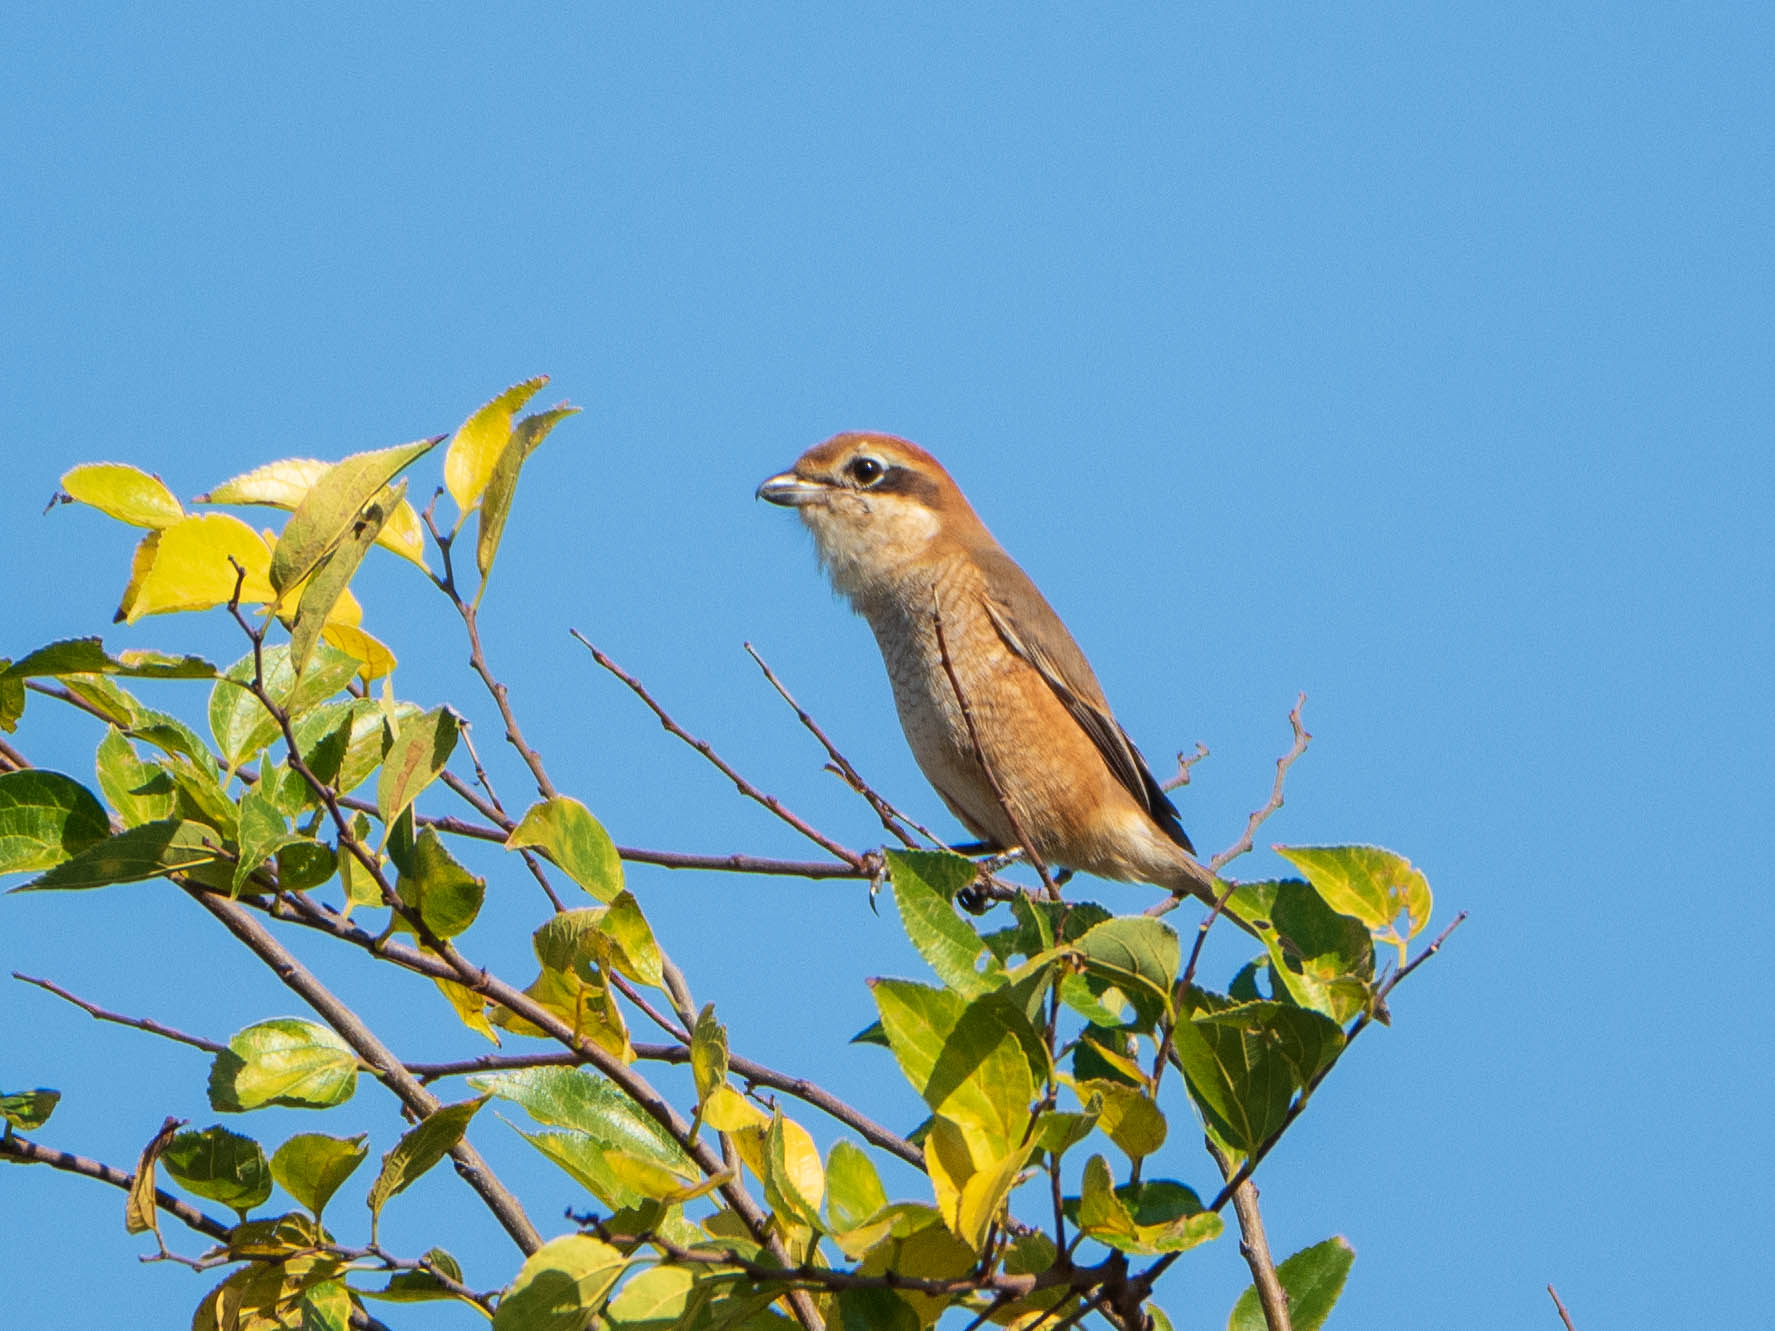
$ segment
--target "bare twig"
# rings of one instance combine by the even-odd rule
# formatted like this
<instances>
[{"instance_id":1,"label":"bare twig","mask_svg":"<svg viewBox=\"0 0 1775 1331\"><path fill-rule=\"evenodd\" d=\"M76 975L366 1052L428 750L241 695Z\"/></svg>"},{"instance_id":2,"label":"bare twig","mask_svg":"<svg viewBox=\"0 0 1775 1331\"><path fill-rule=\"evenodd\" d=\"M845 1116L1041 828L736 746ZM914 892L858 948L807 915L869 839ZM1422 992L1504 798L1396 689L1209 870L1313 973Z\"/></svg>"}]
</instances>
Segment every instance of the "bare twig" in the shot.
<instances>
[{"instance_id":1,"label":"bare twig","mask_svg":"<svg viewBox=\"0 0 1775 1331\"><path fill-rule=\"evenodd\" d=\"M732 781L741 793L759 803L804 836L860 872L865 868L866 858L825 836L784 806L779 800L756 787L716 754L709 743L692 735L676 722L637 679L619 666L575 628L571 634L588 649L598 664L625 684L654 714L664 728L696 751Z\"/></svg>"},{"instance_id":2,"label":"bare twig","mask_svg":"<svg viewBox=\"0 0 1775 1331\"><path fill-rule=\"evenodd\" d=\"M1251 1179L1247 1178L1233 1191L1232 1202L1241 1233L1240 1250L1249 1267L1268 1331L1293 1331L1288 1298L1277 1273L1261 1218L1257 1188ZM1233 1172L1229 1158L1210 1139L1206 1147L1225 1178Z\"/></svg>"},{"instance_id":3,"label":"bare twig","mask_svg":"<svg viewBox=\"0 0 1775 1331\"><path fill-rule=\"evenodd\" d=\"M35 1163L94 1179L127 1191L133 1186L136 1176L95 1160L41 1145L14 1133L0 1134L0 1157L23 1163ZM209 1216L182 1200L160 1189L155 1190L156 1205L195 1231L211 1239L226 1242L232 1231L232 1226Z\"/></svg>"},{"instance_id":4,"label":"bare twig","mask_svg":"<svg viewBox=\"0 0 1775 1331\"><path fill-rule=\"evenodd\" d=\"M1306 696L1303 692L1298 695L1296 704L1288 715L1294 739L1291 748L1276 762L1276 772L1270 797L1266 804L1250 814L1244 831L1238 841L1213 857L1207 866L1216 873L1229 862L1253 848L1255 834L1259 826L1282 807L1284 782L1290 767L1304 752L1312 736L1302 727L1301 715Z\"/></svg>"},{"instance_id":5,"label":"bare twig","mask_svg":"<svg viewBox=\"0 0 1775 1331\"><path fill-rule=\"evenodd\" d=\"M1575 1331L1575 1327L1567 1309L1561 1300L1553 1285L1549 1282L1547 1289L1557 1310L1566 1331Z\"/></svg>"},{"instance_id":6,"label":"bare twig","mask_svg":"<svg viewBox=\"0 0 1775 1331\"><path fill-rule=\"evenodd\" d=\"M4 740L0 738L0 770L21 771L31 767L29 761L16 749Z\"/></svg>"},{"instance_id":7,"label":"bare twig","mask_svg":"<svg viewBox=\"0 0 1775 1331\"><path fill-rule=\"evenodd\" d=\"M1050 899L1057 901L1061 899L1059 889L1044 860L1029 839L994 772L980 738L971 706L961 685L948 648L940 607L933 598L932 620L942 665L958 703L976 757L988 782L1018 841L1019 846L1037 872Z\"/></svg>"},{"instance_id":8,"label":"bare twig","mask_svg":"<svg viewBox=\"0 0 1775 1331\"><path fill-rule=\"evenodd\" d=\"M463 726L460 732L461 739L469 754L477 779L485 791L489 807L505 824L510 821L488 775L473 741L469 726ZM566 909L543 868L539 857L530 848L520 848L518 852L525 865L557 913Z\"/></svg>"},{"instance_id":9,"label":"bare twig","mask_svg":"<svg viewBox=\"0 0 1775 1331\"><path fill-rule=\"evenodd\" d=\"M1194 766L1210 754L1208 747L1198 741L1195 752L1189 756L1179 751L1177 758L1178 769L1176 775L1160 784L1162 789L1167 792L1178 789L1189 784Z\"/></svg>"},{"instance_id":10,"label":"bare twig","mask_svg":"<svg viewBox=\"0 0 1775 1331\"><path fill-rule=\"evenodd\" d=\"M812 717L793 697L769 665L748 641L743 647L759 667L771 685L795 713L799 721L818 741L826 751L830 760L829 767L854 791L868 802L888 832L908 847L917 848L918 842L905 829L910 828L924 835L931 844L941 846L942 842L926 828L911 819L890 803L865 781L850 762L837 748Z\"/></svg>"},{"instance_id":11,"label":"bare twig","mask_svg":"<svg viewBox=\"0 0 1775 1331\"><path fill-rule=\"evenodd\" d=\"M215 1054L225 1053L228 1048L226 1044L187 1034L147 1018L135 1018L109 1011L85 1000L49 981L14 971L11 976L19 981L39 987L83 1010L96 1019L138 1029Z\"/></svg>"}]
</instances>

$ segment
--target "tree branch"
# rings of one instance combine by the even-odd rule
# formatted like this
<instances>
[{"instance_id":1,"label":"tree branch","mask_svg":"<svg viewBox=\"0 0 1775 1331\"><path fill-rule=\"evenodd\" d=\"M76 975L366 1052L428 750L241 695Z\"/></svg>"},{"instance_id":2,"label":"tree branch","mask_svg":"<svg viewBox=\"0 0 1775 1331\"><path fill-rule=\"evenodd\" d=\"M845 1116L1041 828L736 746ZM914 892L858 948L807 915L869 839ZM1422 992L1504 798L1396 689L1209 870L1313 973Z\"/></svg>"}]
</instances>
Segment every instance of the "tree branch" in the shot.
<instances>
[{"instance_id":1,"label":"tree branch","mask_svg":"<svg viewBox=\"0 0 1775 1331\"><path fill-rule=\"evenodd\" d=\"M135 1176L95 1160L38 1144L15 1133L0 1134L0 1157L24 1163L40 1164L107 1183L127 1192L134 1184ZM213 1240L227 1242L232 1232L232 1226L211 1217L164 1190L156 1189L155 1198L158 1208L177 1218L189 1228Z\"/></svg>"}]
</instances>

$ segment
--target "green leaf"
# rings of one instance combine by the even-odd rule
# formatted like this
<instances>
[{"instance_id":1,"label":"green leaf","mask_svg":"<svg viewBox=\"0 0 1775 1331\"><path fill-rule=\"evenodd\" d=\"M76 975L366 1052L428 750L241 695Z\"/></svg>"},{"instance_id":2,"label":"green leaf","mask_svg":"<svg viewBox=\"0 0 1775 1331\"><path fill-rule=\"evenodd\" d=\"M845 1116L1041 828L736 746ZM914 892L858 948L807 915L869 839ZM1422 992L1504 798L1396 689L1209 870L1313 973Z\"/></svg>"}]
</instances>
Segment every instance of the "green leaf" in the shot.
<instances>
[{"instance_id":1,"label":"green leaf","mask_svg":"<svg viewBox=\"0 0 1775 1331\"><path fill-rule=\"evenodd\" d=\"M826 1161L826 1209L833 1230L840 1233L857 1228L888 1205L888 1199L875 1167L866 1153L849 1139L841 1138L833 1144Z\"/></svg>"},{"instance_id":2,"label":"green leaf","mask_svg":"<svg viewBox=\"0 0 1775 1331\"><path fill-rule=\"evenodd\" d=\"M905 1075L933 1111L973 1131L994 1159L1002 1158L1023 1139L1041 1063L1032 1066L1030 1050L1043 1048L1023 1013L997 992L968 1001L953 992L898 980L878 979L871 986L889 1043Z\"/></svg>"},{"instance_id":3,"label":"green leaf","mask_svg":"<svg viewBox=\"0 0 1775 1331\"><path fill-rule=\"evenodd\" d=\"M910 1304L895 1291L882 1288L854 1287L840 1291L838 1301L838 1331L918 1331L925 1323Z\"/></svg>"},{"instance_id":4,"label":"green leaf","mask_svg":"<svg viewBox=\"0 0 1775 1331\"><path fill-rule=\"evenodd\" d=\"M1114 1143L1133 1160L1157 1153L1167 1137L1167 1123L1155 1101L1143 1090L1115 1080L1100 1079L1078 1082L1076 1088L1082 1100L1099 1099L1097 1111L1098 1124Z\"/></svg>"},{"instance_id":5,"label":"green leaf","mask_svg":"<svg viewBox=\"0 0 1775 1331\"><path fill-rule=\"evenodd\" d=\"M127 464L107 463L90 463L77 466L61 476L62 489L69 498L91 506L126 524L152 529L169 526L185 515L180 503L160 478Z\"/></svg>"},{"instance_id":6,"label":"green leaf","mask_svg":"<svg viewBox=\"0 0 1775 1331\"><path fill-rule=\"evenodd\" d=\"M269 1198L273 1181L269 1165L259 1142L216 1125L200 1131L183 1131L174 1136L160 1158L166 1170L187 1190L230 1207L242 1217Z\"/></svg>"},{"instance_id":7,"label":"green leaf","mask_svg":"<svg viewBox=\"0 0 1775 1331\"><path fill-rule=\"evenodd\" d=\"M216 674L215 666L201 657L169 654L145 649L126 650L113 655L105 651L101 637L88 637L58 641L33 651L5 668L7 678L60 677L77 674L99 674L158 679L213 678Z\"/></svg>"},{"instance_id":8,"label":"green leaf","mask_svg":"<svg viewBox=\"0 0 1775 1331\"><path fill-rule=\"evenodd\" d=\"M66 861L13 891L77 890L150 879L212 863L222 856L217 833L203 824L169 818L133 827L85 848Z\"/></svg>"},{"instance_id":9,"label":"green leaf","mask_svg":"<svg viewBox=\"0 0 1775 1331\"><path fill-rule=\"evenodd\" d=\"M1342 1047L1342 1030L1322 1014L1267 999L1218 1010L1198 1012L1175 1026L1174 1041L1191 1095L1211 1130L1234 1152L1250 1154L1282 1126L1292 1099Z\"/></svg>"},{"instance_id":10,"label":"green leaf","mask_svg":"<svg viewBox=\"0 0 1775 1331\"><path fill-rule=\"evenodd\" d=\"M657 1328L664 1331L680 1326L688 1306L695 1279L693 1272L681 1266L655 1265L642 1271L627 1282L605 1310L605 1318L612 1327Z\"/></svg>"},{"instance_id":11,"label":"green leaf","mask_svg":"<svg viewBox=\"0 0 1775 1331\"><path fill-rule=\"evenodd\" d=\"M1340 1296L1354 1259L1354 1251L1343 1237L1336 1236L1292 1255L1277 1267L1277 1274L1288 1297L1291 1325L1298 1331L1320 1331ZM1228 1322L1228 1331L1267 1331L1267 1324L1256 1289L1252 1286L1247 1288L1236 1303Z\"/></svg>"},{"instance_id":12,"label":"green leaf","mask_svg":"<svg viewBox=\"0 0 1775 1331\"><path fill-rule=\"evenodd\" d=\"M390 448L353 455L332 466L310 487L286 525L272 553L269 568L270 586L280 595L313 573L320 562L346 539L359 519L360 513L396 475L442 440L442 436Z\"/></svg>"},{"instance_id":13,"label":"green leaf","mask_svg":"<svg viewBox=\"0 0 1775 1331\"><path fill-rule=\"evenodd\" d=\"M96 771L99 786L111 808L116 811L127 828L170 818L176 803L176 792L171 776L163 767L142 761L124 734L112 727L97 746Z\"/></svg>"},{"instance_id":14,"label":"green leaf","mask_svg":"<svg viewBox=\"0 0 1775 1331\"><path fill-rule=\"evenodd\" d=\"M537 848L592 896L602 901L612 901L623 888L623 871L620 857L606 830L582 803L569 797L557 796L532 805L506 840L507 849Z\"/></svg>"},{"instance_id":15,"label":"green leaf","mask_svg":"<svg viewBox=\"0 0 1775 1331\"><path fill-rule=\"evenodd\" d=\"M729 1065L729 1050L725 1028L716 1020L714 1003L703 1006L691 1032L690 1061L699 1103L706 1100L715 1088L725 1084Z\"/></svg>"},{"instance_id":16,"label":"green leaf","mask_svg":"<svg viewBox=\"0 0 1775 1331\"><path fill-rule=\"evenodd\" d=\"M476 557L484 588L494 562L515 493L518 474L523 463L559 421L578 412L578 408L563 405L524 417L511 431L509 440L501 451L483 493L477 531Z\"/></svg>"},{"instance_id":17,"label":"green leaf","mask_svg":"<svg viewBox=\"0 0 1775 1331\"><path fill-rule=\"evenodd\" d=\"M1223 1228L1219 1215L1204 1210L1197 1194L1185 1185L1169 1180L1155 1180L1113 1187L1113 1177L1103 1156L1093 1156L1086 1166L1081 1197L1067 1200L1064 1210L1086 1234L1124 1253L1148 1255L1182 1251L1219 1236Z\"/></svg>"},{"instance_id":18,"label":"green leaf","mask_svg":"<svg viewBox=\"0 0 1775 1331\"><path fill-rule=\"evenodd\" d=\"M902 924L910 940L943 983L968 998L998 987L1005 981L996 958L990 958L986 975L977 970L978 959L988 949L973 927L957 915L951 903L957 891L972 882L978 873L975 865L966 858L949 852L888 850L886 857Z\"/></svg>"},{"instance_id":19,"label":"green leaf","mask_svg":"<svg viewBox=\"0 0 1775 1331\"><path fill-rule=\"evenodd\" d=\"M528 1132L518 1128L520 1135L542 1154L576 1181L607 1207L614 1209L640 1205L646 1198L613 1168L612 1162L621 1152L584 1133L565 1131Z\"/></svg>"},{"instance_id":20,"label":"green leaf","mask_svg":"<svg viewBox=\"0 0 1775 1331\"><path fill-rule=\"evenodd\" d=\"M62 1095L54 1089L38 1088L30 1091L0 1094L0 1118L15 1128L30 1131L42 1126L49 1118Z\"/></svg>"},{"instance_id":21,"label":"green leaf","mask_svg":"<svg viewBox=\"0 0 1775 1331\"><path fill-rule=\"evenodd\" d=\"M1303 881L1289 880L1240 884L1229 903L1244 919L1257 921L1269 953L1272 973L1296 1004L1320 1011L1341 1025L1369 1006L1374 976L1374 949L1369 929L1357 919L1333 910L1319 893Z\"/></svg>"},{"instance_id":22,"label":"green leaf","mask_svg":"<svg viewBox=\"0 0 1775 1331\"><path fill-rule=\"evenodd\" d=\"M318 1219L327 1202L367 1156L366 1136L362 1134L351 1138L340 1138L318 1133L304 1133L293 1136L277 1149L270 1161L271 1173L278 1184Z\"/></svg>"},{"instance_id":23,"label":"green leaf","mask_svg":"<svg viewBox=\"0 0 1775 1331\"><path fill-rule=\"evenodd\" d=\"M820 1206L825 1188L824 1171L816 1146L805 1128L784 1116L780 1110L773 1115L766 1135L764 1159L764 1181L766 1200L776 1214L792 1222L818 1230L822 1224Z\"/></svg>"},{"instance_id":24,"label":"green leaf","mask_svg":"<svg viewBox=\"0 0 1775 1331\"><path fill-rule=\"evenodd\" d=\"M139 721L143 708L137 700L112 678L102 674L73 674L60 677L65 688L88 705L95 713L119 728L127 730Z\"/></svg>"},{"instance_id":25,"label":"green leaf","mask_svg":"<svg viewBox=\"0 0 1775 1331\"><path fill-rule=\"evenodd\" d=\"M629 1263L617 1248L586 1235L570 1234L551 1240L525 1261L514 1281L500 1301L493 1320L494 1331L584 1331Z\"/></svg>"},{"instance_id":26,"label":"green leaf","mask_svg":"<svg viewBox=\"0 0 1775 1331\"><path fill-rule=\"evenodd\" d=\"M379 766L392 743L392 734L382 704L369 698L327 703L307 714L292 727L303 760L316 777L342 795L359 787ZM395 703L393 724L397 728L421 713L415 703ZM320 667L311 663L308 678ZM312 795L304 797L312 804Z\"/></svg>"},{"instance_id":27,"label":"green leaf","mask_svg":"<svg viewBox=\"0 0 1775 1331\"><path fill-rule=\"evenodd\" d=\"M1143 991L1165 1002L1181 968L1180 944L1176 932L1160 920L1137 915L1111 918L1093 926L1077 939L1075 946L1090 967L1118 982L1131 997Z\"/></svg>"},{"instance_id":28,"label":"green leaf","mask_svg":"<svg viewBox=\"0 0 1775 1331\"><path fill-rule=\"evenodd\" d=\"M465 515L480 501L494 470L512 437L514 416L548 381L548 376L537 376L511 386L472 413L451 438L444 460L445 483L460 512Z\"/></svg>"},{"instance_id":29,"label":"green leaf","mask_svg":"<svg viewBox=\"0 0 1775 1331\"><path fill-rule=\"evenodd\" d=\"M422 1302L461 1297L448 1288L429 1270L405 1270L392 1275L384 1288L379 1290L358 1290L364 1296L390 1302ZM443 1275L458 1284L462 1283L461 1266L446 1249L433 1248L423 1255L423 1260Z\"/></svg>"},{"instance_id":30,"label":"green leaf","mask_svg":"<svg viewBox=\"0 0 1775 1331\"><path fill-rule=\"evenodd\" d=\"M62 863L87 847L110 838L110 821L96 797L75 779L44 769L26 769L0 774L0 874L38 871Z\"/></svg>"},{"instance_id":31,"label":"green leaf","mask_svg":"<svg viewBox=\"0 0 1775 1331\"><path fill-rule=\"evenodd\" d=\"M276 719L245 684L253 678L254 660L251 653L227 668L212 691L208 710L209 728L230 771L253 759L282 734ZM279 644L264 648L261 655L263 684L267 696L290 715L300 742L304 719L345 687L360 668L357 659L322 643L299 680L291 665L289 647Z\"/></svg>"},{"instance_id":32,"label":"green leaf","mask_svg":"<svg viewBox=\"0 0 1775 1331\"><path fill-rule=\"evenodd\" d=\"M538 1123L583 1133L606 1147L655 1162L678 1173L694 1172L694 1162L662 1127L614 1083L584 1068L538 1067L497 1074L478 1075L467 1079L471 1088L507 1099L522 1106Z\"/></svg>"},{"instance_id":33,"label":"green leaf","mask_svg":"<svg viewBox=\"0 0 1775 1331\"><path fill-rule=\"evenodd\" d=\"M599 930L610 946L607 961L628 978L655 988L664 988L663 956L636 899L625 889L616 896L609 906L601 911L598 923Z\"/></svg>"},{"instance_id":34,"label":"green leaf","mask_svg":"<svg viewBox=\"0 0 1775 1331\"><path fill-rule=\"evenodd\" d=\"M10 664L9 660L0 657L0 729L10 733L15 731L26 704L26 692L23 680L6 674L6 669Z\"/></svg>"},{"instance_id":35,"label":"green leaf","mask_svg":"<svg viewBox=\"0 0 1775 1331\"><path fill-rule=\"evenodd\" d=\"M209 1079L209 1096L212 1107L221 1112L242 1112L270 1105L298 1108L325 1108L345 1102L355 1092L357 1065L353 1052L333 1031L314 1022L295 1018L278 1018L246 1027L231 1038L228 1050L215 1056Z\"/></svg>"},{"instance_id":36,"label":"green leaf","mask_svg":"<svg viewBox=\"0 0 1775 1331\"><path fill-rule=\"evenodd\" d=\"M1390 931L1394 920L1404 912L1409 921L1404 939L1417 935L1428 921L1432 908L1432 896L1426 877L1403 857L1374 846L1277 847L1277 852L1300 869L1333 910L1358 918L1374 932Z\"/></svg>"},{"instance_id":37,"label":"green leaf","mask_svg":"<svg viewBox=\"0 0 1775 1331\"><path fill-rule=\"evenodd\" d=\"M378 810L385 825L392 824L442 772L453 750L460 731L460 723L455 713L445 705L407 721L401 726L383 762L377 793Z\"/></svg>"},{"instance_id":38,"label":"green leaf","mask_svg":"<svg viewBox=\"0 0 1775 1331\"><path fill-rule=\"evenodd\" d=\"M397 892L409 907L417 910L425 926L440 940L455 937L467 929L478 915L485 894L485 880L475 876L454 859L433 828L427 827L420 831L411 854L397 879ZM409 928L397 918L395 928Z\"/></svg>"},{"instance_id":39,"label":"green leaf","mask_svg":"<svg viewBox=\"0 0 1775 1331\"><path fill-rule=\"evenodd\" d=\"M290 657L298 674L304 671L323 628L383 527L390 511L404 502L405 480L371 498L361 509L343 537L321 560L302 587L291 629Z\"/></svg>"},{"instance_id":40,"label":"green leaf","mask_svg":"<svg viewBox=\"0 0 1775 1331\"><path fill-rule=\"evenodd\" d=\"M239 858L233 870L232 893L237 898L253 873L283 847L305 838L291 832L284 815L271 795L267 793L263 778L244 793L239 806L238 833Z\"/></svg>"},{"instance_id":41,"label":"green leaf","mask_svg":"<svg viewBox=\"0 0 1775 1331\"><path fill-rule=\"evenodd\" d=\"M484 1096L440 1107L403 1135L395 1147L384 1156L379 1174L368 1194L367 1202L372 1214L372 1235L383 1206L434 1166L461 1141L471 1120L488 1098Z\"/></svg>"}]
</instances>

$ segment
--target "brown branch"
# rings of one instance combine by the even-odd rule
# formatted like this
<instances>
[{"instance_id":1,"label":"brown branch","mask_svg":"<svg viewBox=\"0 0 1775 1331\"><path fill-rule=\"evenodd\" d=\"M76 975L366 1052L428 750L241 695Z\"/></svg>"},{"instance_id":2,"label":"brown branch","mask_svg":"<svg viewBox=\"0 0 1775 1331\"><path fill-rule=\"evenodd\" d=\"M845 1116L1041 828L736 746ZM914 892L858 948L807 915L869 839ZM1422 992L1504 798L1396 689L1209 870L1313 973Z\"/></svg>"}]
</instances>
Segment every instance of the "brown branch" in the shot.
<instances>
[{"instance_id":1,"label":"brown branch","mask_svg":"<svg viewBox=\"0 0 1775 1331\"><path fill-rule=\"evenodd\" d=\"M109 1011L79 997L51 982L14 971L12 975L14 979L41 988L83 1010L96 1019L138 1029L215 1054L227 1053L228 1046L223 1043L191 1035L146 1018L136 1018Z\"/></svg>"},{"instance_id":2,"label":"brown branch","mask_svg":"<svg viewBox=\"0 0 1775 1331\"><path fill-rule=\"evenodd\" d=\"M504 822L510 821L487 773L472 739L469 727L464 726L460 733L461 739L469 754L476 777L485 791L490 808ZM518 853L532 876L536 880L555 911L560 913L566 909L542 867L540 858L531 848L519 848Z\"/></svg>"},{"instance_id":3,"label":"brown branch","mask_svg":"<svg viewBox=\"0 0 1775 1331\"><path fill-rule=\"evenodd\" d=\"M348 1006L331 993L284 948L244 905L190 884L181 883L190 897L215 917L270 968L284 984L298 994L367 1063L417 1118L425 1118L441 1104L400 1062ZM479 1196L525 1255L536 1252L544 1242L516 1198L501 1183L475 1149L464 1139L450 1150L458 1173Z\"/></svg>"},{"instance_id":4,"label":"brown branch","mask_svg":"<svg viewBox=\"0 0 1775 1331\"><path fill-rule=\"evenodd\" d=\"M1161 789L1168 792L1184 787L1190 783L1193 767L1211 753L1208 748L1198 740L1194 754L1186 755L1180 751L1177 755L1178 769L1176 775L1161 783Z\"/></svg>"},{"instance_id":5,"label":"brown branch","mask_svg":"<svg viewBox=\"0 0 1775 1331\"><path fill-rule=\"evenodd\" d=\"M998 802L1019 842L1019 846L1037 872L1050 900L1061 901L1060 892L1045 862L1026 834L993 770L981 741L973 713L960 682L949 652L940 609L933 598L932 619L941 662L957 701L977 759Z\"/></svg>"},{"instance_id":6,"label":"brown branch","mask_svg":"<svg viewBox=\"0 0 1775 1331\"><path fill-rule=\"evenodd\" d=\"M26 770L32 766L23 754L4 740L0 738L0 768L12 771Z\"/></svg>"},{"instance_id":7,"label":"brown branch","mask_svg":"<svg viewBox=\"0 0 1775 1331\"><path fill-rule=\"evenodd\" d=\"M135 1176L98 1161L38 1144L14 1133L0 1134L0 1157L23 1163L40 1164L107 1183L127 1192L134 1184ZM233 1227L209 1216L182 1200L160 1189L155 1190L155 1199L158 1207L205 1237L222 1242L229 1240Z\"/></svg>"},{"instance_id":8,"label":"brown branch","mask_svg":"<svg viewBox=\"0 0 1775 1331\"><path fill-rule=\"evenodd\" d=\"M1557 1310L1566 1331L1576 1331L1568 1311L1551 1283L1548 1283L1547 1289Z\"/></svg>"},{"instance_id":9,"label":"brown branch","mask_svg":"<svg viewBox=\"0 0 1775 1331\"><path fill-rule=\"evenodd\" d=\"M691 747L732 781L741 794L759 803L793 828L860 873L866 869L866 857L825 836L784 806L781 801L756 787L716 754L709 743L692 735L676 722L638 680L620 667L575 628L571 634L588 649L598 664L625 684L654 714L664 729Z\"/></svg>"},{"instance_id":10,"label":"brown branch","mask_svg":"<svg viewBox=\"0 0 1775 1331\"><path fill-rule=\"evenodd\" d=\"M772 669L748 641L742 645L776 691L796 714L798 720L813 735L826 751L830 760L829 769L833 771L871 806L887 831L909 848L918 848L918 842L905 829L909 827L923 834L933 845L942 846L940 839L892 805L861 777L853 765L837 748L812 717L793 697Z\"/></svg>"},{"instance_id":11,"label":"brown branch","mask_svg":"<svg viewBox=\"0 0 1775 1331\"><path fill-rule=\"evenodd\" d=\"M1257 828L1282 807L1284 782L1290 767L1304 752L1312 737L1302 726L1301 715L1306 696L1303 692L1298 695L1296 704L1288 715L1294 739L1291 748L1276 762L1276 772L1270 797L1266 804L1250 814L1242 836L1231 846L1214 856L1207 866L1216 873L1230 861L1252 850Z\"/></svg>"},{"instance_id":12,"label":"brown branch","mask_svg":"<svg viewBox=\"0 0 1775 1331\"><path fill-rule=\"evenodd\" d=\"M1247 1178L1233 1191L1232 1200L1241 1235L1240 1252L1248 1264L1268 1331L1292 1331L1288 1296L1277 1274L1260 1213L1257 1188L1251 1179ZM1225 1179L1233 1172L1228 1156L1209 1139L1207 1147Z\"/></svg>"}]
</instances>

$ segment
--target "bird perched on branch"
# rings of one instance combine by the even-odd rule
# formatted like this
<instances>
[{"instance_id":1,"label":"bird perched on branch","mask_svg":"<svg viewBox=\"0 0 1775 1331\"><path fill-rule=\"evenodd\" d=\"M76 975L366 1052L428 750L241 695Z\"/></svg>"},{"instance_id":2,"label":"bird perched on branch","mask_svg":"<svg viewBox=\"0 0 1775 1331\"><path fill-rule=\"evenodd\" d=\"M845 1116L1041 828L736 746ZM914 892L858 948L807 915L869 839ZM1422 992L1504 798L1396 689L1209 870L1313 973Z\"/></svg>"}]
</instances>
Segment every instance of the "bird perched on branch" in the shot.
<instances>
[{"instance_id":1,"label":"bird perched on branch","mask_svg":"<svg viewBox=\"0 0 1775 1331\"><path fill-rule=\"evenodd\" d=\"M1087 660L1047 601L991 535L949 475L929 453L904 439L873 433L843 433L805 452L790 470L763 481L756 496L797 510L835 587L870 624L884 659L904 732L919 766L948 808L972 834L996 849L1022 848L1046 863L1123 881L1141 881L1212 902L1222 889L1213 874L1195 859L1177 811L1116 719Z\"/></svg>"}]
</instances>

